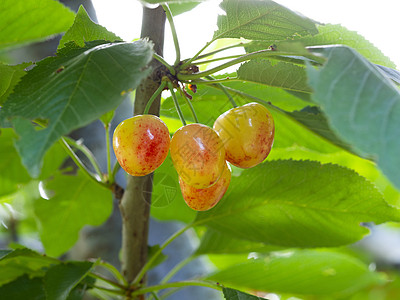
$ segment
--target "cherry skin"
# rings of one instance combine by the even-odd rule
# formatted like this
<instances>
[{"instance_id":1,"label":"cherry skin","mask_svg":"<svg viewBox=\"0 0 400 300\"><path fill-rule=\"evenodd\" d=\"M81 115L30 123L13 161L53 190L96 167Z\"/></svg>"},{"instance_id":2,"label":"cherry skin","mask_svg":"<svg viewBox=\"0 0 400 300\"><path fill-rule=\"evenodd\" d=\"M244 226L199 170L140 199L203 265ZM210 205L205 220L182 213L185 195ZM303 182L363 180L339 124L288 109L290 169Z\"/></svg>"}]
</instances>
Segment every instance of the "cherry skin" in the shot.
<instances>
[{"instance_id":1,"label":"cherry skin","mask_svg":"<svg viewBox=\"0 0 400 300\"><path fill-rule=\"evenodd\" d=\"M231 170L228 164L226 163L222 174L218 180L215 184L207 188L202 189L198 189L187 184L180 178L179 182L182 194L185 201L188 206L193 209L197 211L205 211L210 209L214 207L221 199L227 190L229 186L231 178Z\"/></svg>"},{"instance_id":2,"label":"cherry skin","mask_svg":"<svg viewBox=\"0 0 400 300\"><path fill-rule=\"evenodd\" d=\"M170 144L170 138L169 131L165 123L159 117L152 115L139 115L122 121L116 128L113 135L113 146L116 157L122 168L129 174L133 176L143 176L152 172L160 166L167 156Z\"/></svg>"},{"instance_id":3,"label":"cherry skin","mask_svg":"<svg viewBox=\"0 0 400 300\"><path fill-rule=\"evenodd\" d=\"M188 184L196 188L205 188L214 184L220 177L224 168L225 162L225 151L221 140L214 130L207 126L196 123L184 126L176 131L171 140L170 150L173 164L179 176Z\"/></svg>"},{"instance_id":4,"label":"cherry skin","mask_svg":"<svg viewBox=\"0 0 400 300\"><path fill-rule=\"evenodd\" d=\"M218 117L213 126L213 128L218 134L223 141L226 153L226 160L238 167L243 168L250 168L255 166L262 162L268 155L272 146L274 138L274 122L271 114L266 107L257 103L249 103L245 105L231 109Z\"/></svg>"}]
</instances>

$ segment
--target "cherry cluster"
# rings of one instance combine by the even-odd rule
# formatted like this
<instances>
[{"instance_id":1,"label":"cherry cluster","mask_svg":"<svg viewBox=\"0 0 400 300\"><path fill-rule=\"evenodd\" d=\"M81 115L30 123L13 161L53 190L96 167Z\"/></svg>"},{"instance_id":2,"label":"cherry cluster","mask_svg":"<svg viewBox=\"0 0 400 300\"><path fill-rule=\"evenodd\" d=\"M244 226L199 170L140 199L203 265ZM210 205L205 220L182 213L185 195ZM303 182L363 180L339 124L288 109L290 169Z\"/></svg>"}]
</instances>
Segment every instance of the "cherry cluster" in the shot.
<instances>
[{"instance_id":1,"label":"cherry cluster","mask_svg":"<svg viewBox=\"0 0 400 300\"><path fill-rule=\"evenodd\" d=\"M171 139L166 124L158 117L151 115L139 115L121 122L114 131L113 140L113 147L117 160L123 169L132 176L144 176L156 170L163 162L170 151L173 164L179 176L179 183L183 197L188 206L195 210L202 211L210 209L216 205L227 191L231 178L231 169L228 163L241 168L251 168L261 163L269 155L274 139L274 122L271 114L266 107L257 103L251 103L238 107L232 108L218 117L212 128L202 124L197 123L186 125L177 130Z\"/></svg>"}]
</instances>

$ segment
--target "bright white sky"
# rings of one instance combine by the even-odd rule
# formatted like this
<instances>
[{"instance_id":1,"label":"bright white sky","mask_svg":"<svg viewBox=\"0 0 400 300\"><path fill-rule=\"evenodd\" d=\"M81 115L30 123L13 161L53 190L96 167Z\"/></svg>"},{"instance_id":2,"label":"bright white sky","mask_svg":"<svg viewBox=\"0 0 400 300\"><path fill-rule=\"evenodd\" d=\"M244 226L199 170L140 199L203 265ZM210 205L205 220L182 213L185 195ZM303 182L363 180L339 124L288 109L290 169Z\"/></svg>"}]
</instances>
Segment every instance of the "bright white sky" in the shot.
<instances>
[{"instance_id":1,"label":"bright white sky","mask_svg":"<svg viewBox=\"0 0 400 300\"><path fill-rule=\"evenodd\" d=\"M323 23L341 24L351 30L357 31L376 46L400 68L400 38L398 32L400 28L400 0L382 0L378 2L370 0L301 0L277 0L275 1L310 18ZM174 19L177 30L183 59L195 54L204 44L210 40L216 27L217 15L223 11L218 7L219 1L210 0L201 4L192 11L178 16ZM99 23L125 40L129 41L140 36L141 17L142 11L140 2L135 0L93 0ZM164 55L171 64L174 60L174 49L168 26L166 32L166 41Z\"/></svg>"}]
</instances>

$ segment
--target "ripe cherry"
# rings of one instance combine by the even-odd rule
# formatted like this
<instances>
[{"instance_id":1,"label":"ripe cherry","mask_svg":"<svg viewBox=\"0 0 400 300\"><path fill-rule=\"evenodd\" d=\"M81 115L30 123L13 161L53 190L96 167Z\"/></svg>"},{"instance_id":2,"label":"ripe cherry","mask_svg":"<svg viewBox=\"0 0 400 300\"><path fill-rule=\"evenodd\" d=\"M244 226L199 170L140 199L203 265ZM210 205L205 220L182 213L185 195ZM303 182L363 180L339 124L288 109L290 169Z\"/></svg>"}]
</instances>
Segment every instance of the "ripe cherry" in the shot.
<instances>
[{"instance_id":1,"label":"ripe cherry","mask_svg":"<svg viewBox=\"0 0 400 300\"><path fill-rule=\"evenodd\" d=\"M189 185L184 181L180 178L179 182L183 197L188 206L193 209L199 211L203 211L208 210L215 206L220 200L223 196L227 190L230 183L231 177L231 171L229 165L225 163L224 171L218 180L215 184L207 188L202 189L198 189Z\"/></svg>"},{"instance_id":2,"label":"ripe cherry","mask_svg":"<svg viewBox=\"0 0 400 300\"><path fill-rule=\"evenodd\" d=\"M188 184L196 188L205 188L214 184L220 177L224 168L225 162L225 151L221 140L214 130L207 126L196 123L184 126L176 131L171 140L171 144L170 148L172 161L180 177Z\"/></svg>"},{"instance_id":3,"label":"ripe cherry","mask_svg":"<svg viewBox=\"0 0 400 300\"><path fill-rule=\"evenodd\" d=\"M214 124L213 128L218 134L223 141L226 153L226 160L238 167L245 168L250 168L255 166L262 162L268 155L272 146L274 138L274 122L271 114L266 107L257 103L249 103L245 105L231 109L218 117Z\"/></svg>"},{"instance_id":4,"label":"ripe cherry","mask_svg":"<svg viewBox=\"0 0 400 300\"><path fill-rule=\"evenodd\" d=\"M113 136L113 146L116 157L122 168L128 173L133 176L143 176L152 172L160 166L167 156L170 144L170 138L169 131L165 123L159 117L152 115L139 115L125 120L118 125L115 130Z\"/></svg>"}]
</instances>

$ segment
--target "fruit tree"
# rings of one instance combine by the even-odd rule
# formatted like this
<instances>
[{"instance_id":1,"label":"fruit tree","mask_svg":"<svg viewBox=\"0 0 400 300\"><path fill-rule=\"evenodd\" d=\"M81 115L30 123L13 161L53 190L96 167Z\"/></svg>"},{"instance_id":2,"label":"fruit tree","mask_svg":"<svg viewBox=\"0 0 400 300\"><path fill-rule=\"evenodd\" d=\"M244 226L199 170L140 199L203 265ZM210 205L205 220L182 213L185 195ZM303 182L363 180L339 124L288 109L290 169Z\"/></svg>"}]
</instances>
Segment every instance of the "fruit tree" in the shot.
<instances>
[{"instance_id":1,"label":"fruit tree","mask_svg":"<svg viewBox=\"0 0 400 300\"><path fill-rule=\"evenodd\" d=\"M201 49L194 49L190 57L181 57L180 45L191 42L197 36L177 36L174 20L176 15L192 10L202 1L143 0L142 35L132 42L123 40L91 19L83 6L75 13L56 0L1 0L0 5L0 256L0 299L82 299L89 296L95 299L174 299L175 293L190 286L216 291L216 299L400 299L398 262L376 256L365 247L370 230L397 231L400 213L400 74L391 60L362 36L339 25L321 24L271 0L222 0L215 32ZM116 265L106 260L96 247L82 260L72 260L68 255L85 225L96 227L106 222L112 213L113 203L118 207L118 220L122 223L120 255L115 255ZM177 238L188 232L198 241L192 255L184 257L157 282L150 282L148 273L166 260L166 251ZM13 62L12 51L59 34L60 38L55 54L36 61ZM105 165L98 162L103 159L88 147L85 140L72 138L71 133L92 123L102 124L102 131L90 135L102 135ZM168 238L148 245L149 222L151 218L164 222L179 222L180 228ZM176 274L200 257L206 258L211 267L193 277L177 280ZM166 30L173 38L176 59L171 63L163 55L164 34ZM120 119L121 107L127 103L133 108L128 118ZM201 18L192 22L212 22ZM379 249L386 250L392 246L382 245Z\"/></svg>"}]
</instances>

